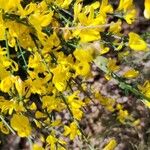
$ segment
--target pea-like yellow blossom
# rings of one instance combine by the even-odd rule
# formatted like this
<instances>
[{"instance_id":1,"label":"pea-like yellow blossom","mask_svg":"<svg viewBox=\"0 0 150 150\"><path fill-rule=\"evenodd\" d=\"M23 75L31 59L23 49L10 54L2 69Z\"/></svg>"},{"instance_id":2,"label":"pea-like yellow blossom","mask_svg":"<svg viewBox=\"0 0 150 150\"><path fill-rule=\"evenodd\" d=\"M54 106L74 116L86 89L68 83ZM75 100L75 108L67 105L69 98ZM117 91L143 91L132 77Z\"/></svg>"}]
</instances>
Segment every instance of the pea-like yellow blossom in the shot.
<instances>
[{"instance_id":1,"label":"pea-like yellow blossom","mask_svg":"<svg viewBox=\"0 0 150 150\"><path fill-rule=\"evenodd\" d=\"M117 141L115 139L111 139L113 140L110 140L107 144L102 150L114 150L117 145Z\"/></svg>"},{"instance_id":2,"label":"pea-like yellow blossom","mask_svg":"<svg viewBox=\"0 0 150 150\"><path fill-rule=\"evenodd\" d=\"M124 73L123 76L123 77L128 78L135 78L139 75L139 71L138 71L134 69L130 69Z\"/></svg>"},{"instance_id":3,"label":"pea-like yellow blossom","mask_svg":"<svg viewBox=\"0 0 150 150\"><path fill-rule=\"evenodd\" d=\"M16 132L17 130L18 135L21 137L27 137L31 135L31 126L29 120L26 116L19 114L14 114L13 117L12 117L10 122L12 127Z\"/></svg>"},{"instance_id":4,"label":"pea-like yellow blossom","mask_svg":"<svg viewBox=\"0 0 150 150\"><path fill-rule=\"evenodd\" d=\"M142 51L147 50L147 43L137 34L133 32L130 32L129 35L129 47L133 50L138 51Z\"/></svg>"},{"instance_id":5,"label":"pea-like yellow blossom","mask_svg":"<svg viewBox=\"0 0 150 150\"><path fill-rule=\"evenodd\" d=\"M145 18L150 19L150 0L145 0L144 6L145 4L144 14Z\"/></svg>"},{"instance_id":6,"label":"pea-like yellow blossom","mask_svg":"<svg viewBox=\"0 0 150 150\"><path fill-rule=\"evenodd\" d=\"M74 122L73 122L69 125L71 126L64 126L64 136L70 135L70 139L73 140L77 135L81 135L81 134L78 128L76 123Z\"/></svg>"}]
</instances>

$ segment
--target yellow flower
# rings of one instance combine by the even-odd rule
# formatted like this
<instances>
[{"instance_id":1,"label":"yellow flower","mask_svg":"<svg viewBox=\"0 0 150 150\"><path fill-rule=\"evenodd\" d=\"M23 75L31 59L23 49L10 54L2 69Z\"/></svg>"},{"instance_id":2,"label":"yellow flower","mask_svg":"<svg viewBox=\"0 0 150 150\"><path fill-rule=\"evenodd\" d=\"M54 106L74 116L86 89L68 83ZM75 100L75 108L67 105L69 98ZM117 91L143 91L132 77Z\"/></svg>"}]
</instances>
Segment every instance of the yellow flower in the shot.
<instances>
[{"instance_id":1,"label":"yellow flower","mask_svg":"<svg viewBox=\"0 0 150 150\"><path fill-rule=\"evenodd\" d=\"M21 0L10 0L4 1L6 0L0 0L0 8L3 9L5 10L3 11L7 11L5 12L10 11L16 10L17 6L19 5Z\"/></svg>"},{"instance_id":2,"label":"yellow flower","mask_svg":"<svg viewBox=\"0 0 150 150\"><path fill-rule=\"evenodd\" d=\"M16 100L15 99L7 100L4 99L4 97L0 97L0 108L2 113L7 114L7 112L10 116L12 114L14 110L17 112L24 112L25 110L25 109L22 104L22 102L18 102L20 103L16 102Z\"/></svg>"},{"instance_id":3,"label":"yellow flower","mask_svg":"<svg viewBox=\"0 0 150 150\"><path fill-rule=\"evenodd\" d=\"M83 43L94 41L101 39L100 38L100 34L97 30L93 29L82 29L82 30L79 35L80 39L80 42ZM75 36L75 31L74 34Z\"/></svg>"},{"instance_id":4,"label":"yellow flower","mask_svg":"<svg viewBox=\"0 0 150 150\"><path fill-rule=\"evenodd\" d=\"M110 47L107 47L103 48L100 52L101 55L108 53L110 49L108 48Z\"/></svg>"},{"instance_id":5,"label":"yellow flower","mask_svg":"<svg viewBox=\"0 0 150 150\"><path fill-rule=\"evenodd\" d=\"M9 129L5 126L3 122L0 122L0 128L1 132L5 134L9 134Z\"/></svg>"},{"instance_id":6,"label":"yellow flower","mask_svg":"<svg viewBox=\"0 0 150 150\"><path fill-rule=\"evenodd\" d=\"M32 149L35 150L43 150L45 149L41 146L37 144L33 144L33 145Z\"/></svg>"},{"instance_id":7,"label":"yellow flower","mask_svg":"<svg viewBox=\"0 0 150 150\"><path fill-rule=\"evenodd\" d=\"M123 74L123 77L128 78L135 78L139 75L139 71L136 71L135 69L131 69L127 71Z\"/></svg>"},{"instance_id":8,"label":"yellow flower","mask_svg":"<svg viewBox=\"0 0 150 150\"><path fill-rule=\"evenodd\" d=\"M122 24L121 20L116 21L118 22L111 22L111 26L109 28L109 32L112 32L114 34L119 33L121 30L121 24Z\"/></svg>"},{"instance_id":9,"label":"yellow flower","mask_svg":"<svg viewBox=\"0 0 150 150\"><path fill-rule=\"evenodd\" d=\"M30 123L28 118L23 115L19 114L14 114L13 117L12 116L10 123L11 121L11 125L14 130L17 131L18 135L21 137L27 137L31 135L31 128Z\"/></svg>"},{"instance_id":10,"label":"yellow flower","mask_svg":"<svg viewBox=\"0 0 150 150\"><path fill-rule=\"evenodd\" d=\"M102 150L114 150L117 145L117 143L115 139L111 139L113 140L110 140L107 144Z\"/></svg>"},{"instance_id":11,"label":"yellow flower","mask_svg":"<svg viewBox=\"0 0 150 150\"><path fill-rule=\"evenodd\" d=\"M36 111L35 115L36 119L44 118L47 117L45 114L39 111Z\"/></svg>"},{"instance_id":12,"label":"yellow flower","mask_svg":"<svg viewBox=\"0 0 150 150\"><path fill-rule=\"evenodd\" d=\"M101 38L100 35L100 31L102 31L104 30L103 26L102 28L95 28L95 26L103 24L106 22L106 13L110 12L110 9L113 7L109 7L111 6L106 3L108 3L107 1L103 1L101 5L100 13L99 14L95 16L94 11L95 8L99 7L99 3L92 4L86 8L81 13L81 8L82 6L80 4L76 4L74 10L75 14L74 21L78 19L79 23L78 22L77 28L80 28L73 31L73 35L74 37L79 36L80 38L80 42L83 43L89 42L93 41L98 40ZM90 28L86 27L89 26L90 26ZM79 8L77 8L78 6L79 5Z\"/></svg>"},{"instance_id":13,"label":"yellow flower","mask_svg":"<svg viewBox=\"0 0 150 150\"><path fill-rule=\"evenodd\" d=\"M36 78L35 80L31 80L29 77L26 81L26 84L30 87L30 91L29 92L40 94L45 94L46 92L46 87L44 86L45 84L45 80L42 79L44 78Z\"/></svg>"},{"instance_id":14,"label":"yellow flower","mask_svg":"<svg viewBox=\"0 0 150 150\"><path fill-rule=\"evenodd\" d=\"M100 93L95 93L96 100L97 98L102 106L103 105L108 111L113 112L114 110L115 100L113 99L102 96Z\"/></svg>"},{"instance_id":15,"label":"yellow flower","mask_svg":"<svg viewBox=\"0 0 150 150\"><path fill-rule=\"evenodd\" d=\"M60 150L58 149L62 150L60 149L64 150L66 149L63 149L63 148L66 143L66 142L62 140L55 137L55 133L53 130L50 135L46 138L46 142L47 142L49 146L50 144L50 150L54 150L57 149ZM56 147L57 147L57 148L56 149Z\"/></svg>"},{"instance_id":16,"label":"yellow flower","mask_svg":"<svg viewBox=\"0 0 150 150\"><path fill-rule=\"evenodd\" d=\"M117 9L119 12L122 11L123 11L123 16L125 20L126 20L128 24L132 24L134 21L136 17L137 12L136 11L135 7L133 3L133 0L120 0L120 1L119 5Z\"/></svg>"},{"instance_id":17,"label":"yellow flower","mask_svg":"<svg viewBox=\"0 0 150 150\"><path fill-rule=\"evenodd\" d=\"M145 4L144 2L145 7L144 14L145 18L150 19L150 0L145 0Z\"/></svg>"},{"instance_id":18,"label":"yellow flower","mask_svg":"<svg viewBox=\"0 0 150 150\"><path fill-rule=\"evenodd\" d=\"M64 0L62 5L61 6L62 8L67 9L68 9L70 5L73 0Z\"/></svg>"},{"instance_id":19,"label":"yellow flower","mask_svg":"<svg viewBox=\"0 0 150 150\"><path fill-rule=\"evenodd\" d=\"M42 99L42 106L43 110L45 107L50 114L53 110L62 111L62 110L64 107L63 102L62 104L61 99L57 98L54 97L56 96L43 96Z\"/></svg>"},{"instance_id":20,"label":"yellow flower","mask_svg":"<svg viewBox=\"0 0 150 150\"><path fill-rule=\"evenodd\" d=\"M76 71L76 76L80 75L83 76L87 76L90 72L90 64L86 62L78 62L80 63L76 63L74 66L76 67L74 67Z\"/></svg>"},{"instance_id":21,"label":"yellow flower","mask_svg":"<svg viewBox=\"0 0 150 150\"><path fill-rule=\"evenodd\" d=\"M81 109L84 105L85 107L85 103L81 100L80 99L78 95L80 93L77 91L75 92L71 95L70 94L67 98L68 102L68 104L72 112L75 119L80 120L82 117L83 113Z\"/></svg>"},{"instance_id":22,"label":"yellow flower","mask_svg":"<svg viewBox=\"0 0 150 150\"><path fill-rule=\"evenodd\" d=\"M133 4L133 0L120 0L119 6L118 6L117 10L120 10L118 11L123 10L125 13L127 9L131 8Z\"/></svg>"},{"instance_id":23,"label":"yellow flower","mask_svg":"<svg viewBox=\"0 0 150 150\"><path fill-rule=\"evenodd\" d=\"M143 51L147 49L147 43L137 34L133 32L130 32L129 35L129 46L132 50L139 51Z\"/></svg>"},{"instance_id":24,"label":"yellow flower","mask_svg":"<svg viewBox=\"0 0 150 150\"><path fill-rule=\"evenodd\" d=\"M4 40L5 38L5 24L3 20L2 13L0 13L0 30L1 28L0 36L0 40Z\"/></svg>"},{"instance_id":25,"label":"yellow flower","mask_svg":"<svg viewBox=\"0 0 150 150\"><path fill-rule=\"evenodd\" d=\"M140 125L141 121L140 119L137 119L133 121L132 126L136 127L136 126Z\"/></svg>"},{"instance_id":26,"label":"yellow flower","mask_svg":"<svg viewBox=\"0 0 150 150\"><path fill-rule=\"evenodd\" d=\"M66 68L66 67L62 65L58 65L56 68L52 69L53 77L52 81L55 86L56 87L58 91L64 91L66 89L67 83L67 79L69 79L70 75L69 70L68 69L70 68Z\"/></svg>"},{"instance_id":27,"label":"yellow flower","mask_svg":"<svg viewBox=\"0 0 150 150\"><path fill-rule=\"evenodd\" d=\"M0 86L1 91L6 92L6 93L9 92L13 85L13 81L14 77L12 76L8 76L2 80Z\"/></svg>"},{"instance_id":28,"label":"yellow flower","mask_svg":"<svg viewBox=\"0 0 150 150\"><path fill-rule=\"evenodd\" d=\"M130 119L128 118L130 117L128 112L129 111L125 110L120 109L118 113L118 115L117 119L123 124L125 123L126 119Z\"/></svg>"},{"instance_id":29,"label":"yellow flower","mask_svg":"<svg viewBox=\"0 0 150 150\"><path fill-rule=\"evenodd\" d=\"M15 80L15 86L18 93L21 98L23 95L23 90L24 86L23 88L23 82L18 75L17 77L16 75Z\"/></svg>"},{"instance_id":30,"label":"yellow flower","mask_svg":"<svg viewBox=\"0 0 150 150\"><path fill-rule=\"evenodd\" d=\"M135 20L136 14L137 14L136 9L132 9L128 11L127 12L124 16L124 18L128 24L132 24Z\"/></svg>"},{"instance_id":31,"label":"yellow flower","mask_svg":"<svg viewBox=\"0 0 150 150\"><path fill-rule=\"evenodd\" d=\"M89 48L85 49L76 49L73 54L74 54L75 58L79 61L84 61L88 62L92 61L92 54L91 56L92 52L91 49L87 49Z\"/></svg>"},{"instance_id":32,"label":"yellow flower","mask_svg":"<svg viewBox=\"0 0 150 150\"><path fill-rule=\"evenodd\" d=\"M20 16L20 18L23 18L30 14L37 9L37 4L30 2L32 3L29 3L24 9L21 4L18 6L18 11L20 12L18 12Z\"/></svg>"},{"instance_id":33,"label":"yellow flower","mask_svg":"<svg viewBox=\"0 0 150 150\"><path fill-rule=\"evenodd\" d=\"M73 122L69 125L71 126L66 126L65 124L64 129L64 136L70 135L70 140L73 140L77 135L81 135L80 131L79 131L76 123L74 122Z\"/></svg>"},{"instance_id":34,"label":"yellow flower","mask_svg":"<svg viewBox=\"0 0 150 150\"><path fill-rule=\"evenodd\" d=\"M74 5L74 22L77 20L78 16L78 15L81 11L82 7L82 4L78 2L77 4L77 1Z\"/></svg>"},{"instance_id":35,"label":"yellow flower","mask_svg":"<svg viewBox=\"0 0 150 150\"><path fill-rule=\"evenodd\" d=\"M138 87L144 95L150 98L150 81L146 80L142 86L140 84Z\"/></svg>"},{"instance_id":36,"label":"yellow flower","mask_svg":"<svg viewBox=\"0 0 150 150\"><path fill-rule=\"evenodd\" d=\"M29 21L33 26L33 28L34 26L37 31L41 31L41 28L44 27L45 27L50 24L52 19L53 13L53 11L48 11L50 12L46 12L42 14L40 12L36 12L33 14L29 16Z\"/></svg>"},{"instance_id":37,"label":"yellow flower","mask_svg":"<svg viewBox=\"0 0 150 150\"><path fill-rule=\"evenodd\" d=\"M29 107L29 109L33 111L33 110L37 110L37 107L35 103L33 102Z\"/></svg>"},{"instance_id":38,"label":"yellow flower","mask_svg":"<svg viewBox=\"0 0 150 150\"><path fill-rule=\"evenodd\" d=\"M55 150L56 146L55 146L57 142L57 137L56 139L53 135L49 135L46 140L47 143L50 144L50 149Z\"/></svg>"},{"instance_id":39,"label":"yellow flower","mask_svg":"<svg viewBox=\"0 0 150 150\"><path fill-rule=\"evenodd\" d=\"M14 21L7 21L6 23L6 27L9 28L8 41L10 46L12 47L16 45L16 41L15 39L17 38L21 47L23 47L25 49L33 48L35 46L33 41L30 35L31 30L30 29L30 28L25 25L22 24Z\"/></svg>"},{"instance_id":40,"label":"yellow flower","mask_svg":"<svg viewBox=\"0 0 150 150\"><path fill-rule=\"evenodd\" d=\"M102 16L105 21L106 17L106 14L109 13L113 13L113 7L109 4L108 0L102 0L100 8L100 16Z\"/></svg>"},{"instance_id":41,"label":"yellow flower","mask_svg":"<svg viewBox=\"0 0 150 150\"><path fill-rule=\"evenodd\" d=\"M116 66L117 61L114 59L109 58L108 61L107 67L110 72L118 71L120 67L117 65Z\"/></svg>"}]
</instances>

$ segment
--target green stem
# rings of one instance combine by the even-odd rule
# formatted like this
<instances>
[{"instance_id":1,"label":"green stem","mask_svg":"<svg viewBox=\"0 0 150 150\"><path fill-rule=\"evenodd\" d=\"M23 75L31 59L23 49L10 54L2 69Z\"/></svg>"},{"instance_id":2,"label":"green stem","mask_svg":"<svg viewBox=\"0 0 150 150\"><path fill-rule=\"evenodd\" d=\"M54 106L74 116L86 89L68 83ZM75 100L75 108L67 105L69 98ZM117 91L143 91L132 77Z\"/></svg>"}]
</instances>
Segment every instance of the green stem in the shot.
<instances>
[{"instance_id":1,"label":"green stem","mask_svg":"<svg viewBox=\"0 0 150 150\"><path fill-rule=\"evenodd\" d=\"M18 40L16 40L17 42L18 47L22 58L24 62L25 68L27 68L27 63L23 53L22 48L21 48Z\"/></svg>"},{"instance_id":2,"label":"green stem","mask_svg":"<svg viewBox=\"0 0 150 150\"><path fill-rule=\"evenodd\" d=\"M7 30L5 30L5 43L7 52L7 56L9 60L10 59L10 55L8 43L7 34Z\"/></svg>"},{"instance_id":3,"label":"green stem","mask_svg":"<svg viewBox=\"0 0 150 150\"><path fill-rule=\"evenodd\" d=\"M124 81L121 80L123 79L114 73L111 73L111 75L114 79L118 81L121 86L122 83L123 87L122 89L128 90L129 91L135 95L136 96L142 99L142 100L145 99L150 102L150 98L141 93L138 89L134 88L133 86L129 84Z\"/></svg>"}]
</instances>

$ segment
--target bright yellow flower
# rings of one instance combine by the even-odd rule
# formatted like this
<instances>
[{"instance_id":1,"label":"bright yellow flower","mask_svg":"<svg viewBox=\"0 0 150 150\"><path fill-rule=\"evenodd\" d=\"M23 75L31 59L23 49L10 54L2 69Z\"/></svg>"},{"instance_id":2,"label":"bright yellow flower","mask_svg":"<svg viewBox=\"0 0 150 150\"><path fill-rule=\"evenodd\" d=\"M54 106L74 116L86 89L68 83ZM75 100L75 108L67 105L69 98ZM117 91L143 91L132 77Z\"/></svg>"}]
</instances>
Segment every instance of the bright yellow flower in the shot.
<instances>
[{"instance_id":1,"label":"bright yellow flower","mask_svg":"<svg viewBox=\"0 0 150 150\"><path fill-rule=\"evenodd\" d=\"M5 38L5 24L3 20L2 13L0 13L0 30L1 28L0 36L0 40L4 40Z\"/></svg>"},{"instance_id":2,"label":"bright yellow flower","mask_svg":"<svg viewBox=\"0 0 150 150\"><path fill-rule=\"evenodd\" d=\"M64 0L62 5L61 6L62 8L67 9L68 9L70 5L73 0Z\"/></svg>"},{"instance_id":3,"label":"bright yellow flower","mask_svg":"<svg viewBox=\"0 0 150 150\"><path fill-rule=\"evenodd\" d=\"M32 150L43 150L45 149L41 146L37 144L33 144Z\"/></svg>"},{"instance_id":4,"label":"bright yellow flower","mask_svg":"<svg viewBox=\"0 0 150 150\"><path fill-rule=\"evenodd\" d=\"M74 8L75 16L74 21L78 19L79 22L77 28L80 28L73 31L73 35L74 37L79 36L80 38L80 42L82 43L89 42L97 40L101 39L100 38L100 31L102 31L104 30L103 26L102 28L95 28L95 26L100 25L106 23L106 13L108 13L112 12L112 7L109 5L107 0L103 0L101 5L99 14L96 17L93 10L99 7L99 3L92 4L86 8L84 9L86 10L81 11L81 7L82 7L80 4L76 4L76 7ZM86 26L90 26L90 28L88 27ZM77 8L78 6L79 5L79 8Z\"/></svg>"},{"instance_id":5,"label":"bright yellow flower","mask_svg":"<svg viewBox=\"0 0 150 150\"><path fill-rule=\"evenodd\" d=\"M123 11L123 16L125 20L126 20L128 24L132 24L134 21L136 17L137 12L136 11L133 1L134 0L120 0L120 1L119 5L117 9L119 12L122 11Z\"/></svg>"},{"instance_id":6,"label":"bright yellow flower","mask_svg":"<svg viewBox=\"0 0 150 150\"><path fill-rule=\"evenodd\" d=\"M0 122L0 128L1 132L5 134L9 134L10 133L8 127L5 126L3 122Z\"/></svg>"},{"instance_id":7,"label":"bright yellow flower","mask_svg":"<svg viewBox=\"0 0 150 150\"><path fill-rule=\"evenodd\" d=\"M91 68L89 63L85 62L78 62L80 63L76 63L74 66L74 67L76 71L76 76L80 75L83 76L88 76L90 72Z\"/></svg>"},{"instance_id":8,"label":"bright yellow flower","mask_svg":"<svg viewBox=\"0 0 150 150\"><path fill-rule=\"evenodd\" d=\"M62 65L58 65L56 68L52 69L52 73L54 74L53 77L52 81L55 86L56 87L58 91L64 91L66 89L67 83L68 78L69 80L70 74L68 68L64 68L66 67Z\"/></svg>"},{"instance_id":9,"label":"bright yellow flower","mask_svg":"<svg viewBox=\"0 0 150 150\"><path fill-rule=\"evenodd\" d=\"M64 147L61 145L65 145L66 143L66 142L62 140L55 137L55 133L53 130L50 135L46 138L46 142L47 142L49 146L50 144L50 150L54 150L56 149L60 150L58 149L62 150L60 149L64 150L66 149L61 149ZM57 144L57 149L56 147ZM59 144L58 145L58 143L59 143Z\"/></svg>"},{"instance_id":10,"label":"bright yellow flower","mask_svg":"<svg viewBox=\"0 0 150 150\"><path fill-rule=\"evenodd\" d=\"M145 0L145 4L144 2L145 6L144 14L145 18L150 19L150 0Z\"/></svg>"},{"instance_id":11,"label":"bright yellow flower","mask_svg":"<svg viewBox=\"0 0 150 150\"><path fill-rule=\"evenodd\" d=\"M37 8L37 4L30 2L32 3L29 3L24 9L21 4L18 6L18 12L21 18L23 18L35 11Z\"/></svg>"},{"instance_id":12,"label":"bright yellow flower","mask_svg":"<svg viewBox=\"0 0 150 150\"><path fill-rule=\"evenodd\" d=\"M100 15L104 20L105 23L107 21L105 21L107 18L106 14L109 13L113 13L113 7L109 4L108 0L102 0L100 8L99 12L100 10Z\"/></svg>"},{"instance_id":13,"label":"bright yellow flower","mask_svg":"<svg viewBox=\"0 0 150 150\"><path fill-rule=\"evenodd\" d=\"M83 115L83 113L81 109L84 105L85 107L85 103L81 101L78 95L78 91L76 92L74 92L71 96L70 94L67 98L68 102L68 104L72 112L75 119L80 120L81 120L81 119Z\"/></svg>"},{"instance_id":14,"label":"bright yellow flower","mask_svg":"<svg viewBox=\"0 0 150 150\"><path fill-rule=\"evenodd\" d=\"M136 71L135 69L131 69L127 71L123 74L123 77L128 78L135 78L139 75L139 71Z\"/></svg>"},{"instance_id":15,"label":"bright yellow flower","mask_svg":"<svg viewBox=\"0 0 150 150\"><path fill-rule=\"evenodd\" d=\"M30 78L26 80L27 85L30 87L30 91L33 93L41 94L45 94L46 93L46 89L45 84L46 84L44 79L42 78L36 78L35 80L31 80Z\"/></svg>"},{"instance_id":16,"label":"bright yellow flower","mask_svg":"<svg viewBox=\"0 0 150 150\"><path fill-rule=\"evenodd\" d=\"M16 75L15 82L15 87L20 97L24 96L23 95L23 91L24 87L23 82L18 75L17 77Z\"/></svg>"},{"instance_id":17,"label":"bright yellow flower","mask_svg":"<svg viewBox=\"0 0 150 150\"><path fill-rule=\"evenodd\" d=\"M78 15L81 11L82 7L82 4L81 3L77 3L77 1L74 5L74 22L77 20L78 16Z\"/></svg>"},{"instance_id":18,"label":"bright yellow flower","mask_svg":"<svg viewBox=\"0 0 150 150\"><path fill-rule=\"evenodd\" d=\"M89 5L87 5L84 7L83 8L83 12L87 14L88 13L92 10L91 9L95 10L99 8L100 6L100 2L98 1L95 2Z\"/></svg>"},{"instance_id":19,"label":"bright yellow flower","mask_svg":"<svg viewBox=\"0 0 150 150\"><path fill-rule=\"evenodd\" d=\"M47 143L50 144L50 149L55 150L57 141L57 137L56 139L53 135L49 135L46 140Z\"/></svg>"},{"instance_id":20,"label":"bright yellow flower","mask_svg":"<svg viewBox=\"0 0 150 150\"><path fill-rule=\"evenodd\" d=\"M29 107L29 109L33 111L38 109L37 108L37 107L35 103L33 102Z\"/></svg>"},{"instance_id":21,"label":"bright yellow flower","mask_svg":"<svg viewBox=\"0 0 150 150\"><path fill-rule=\"evenodd\" d=\"M10 76L10 72L6 71L5 67L0 63L0 80L2 80L8 76Z\"/></svg>"},{"instance_id":22,"label":"bright yellow flower","mask_svg":"<svg viewBox=\"0 0 150 150\"><path fill-rule=\"evenodd\" d=\"M117 145L117 141L115 139L111 139L113 140L110 140L107 144L102 150L114 150Z\"/></svg>"},{"instance_id":23,"label":"bright yellow flower","mask_svg":"<svg viewBox=\"0 0 150 150\"><path fill-rule=\"evenodd\" d=\"M101 55L108 53L110 49L108 48L110 47L107 47L103 48L100 52Z\"/></svg>"},{"instance_id":24,"label":"bright yellow flower","mask_svg":"<svg viewBox=\"0 0 150 150\"><path fill-rule=\"evenodd\" d=\"M6 27L9 28L8 41L9 45L12 47L16 45L16 38L18 39L20 46L24 48L25 49L33 48L35 45L31 37L30 32L31 32L30 28L25 25L22 24L14 21L7 21L6 23Z\"/></svg>"},{"instance_id":25,"label":"bright yellow flower","mask_svg":"<svg viewBox=\"0 0 150 150\"><path fill-rule=\"evenodd\" d=\"M8 76L2 80L0 84L0 87L1 91L6 92L6 93L9 92L13 85L13 83L14 79L13 81L14 77L12 76Z\"/></svg>"},{"instance_id":26,"label":"bright yellow flower","mask_svg":"<svg viewBox=\"0 0 150 150\"><path fill-rule=\"evenodd\" d=\"M21 137L27 137L31 135L31 128L29 120L26 116L19 114L14 114L13 117L12 116L10 123L11 121L11 125L14 130L17 131L18 135Z\"/></svg>"},{"instance_id":27,"label":"bright yellow flower","mask_svg":"<svg viewBox=\"0 0 150 150\"><path fill-rule=\"evenodd\" d=\"M121 24L122 24L121 20L116 21L118 22L111 22L111 26L109 28L109 32L112 32L114 34L119 33L121 30Z\"/></svg>"},{"instance_id":28,"label":"bright yellow flower","mask_svg":"<svg viewBox=\"0 0 150 150\"><path fill-rule=\"evenodd\" d=\"M0 109L2 113L7 114L7 112L10 116L12 114L14 110L17 112L24 112L25 110L24 105L23 107L22 102L19 102L19 103L14 99L9 100L5 100L4 97L0 97Z\"/></svg>"},{"instance_id":29,"label":"bright yellow flower","mask_svg":"<svg viewBox=\"0 0 150 150\"><path fill-rule=\"evenodd\" d=\"M94 41L101 39L100 38L100 33L95 29L82 29L82 30L79 35L80 39L80 42L83 43ZM74 32L74 37L76 34L76 32Z\"/></svg>"},{"instance_id":30,"label":"bright yellow flower","mask_svg":"<svg viewBox=\"0 0 150 150\"><path fill-rule=\"evenodd\" d=\"M46 12L42 14L40 12L36 12L33 14L29 16L29 21L34 28L38 31L41 31L41 28L44 27L48 26L51 22L53 14L53 11L48 11L50 12Z\"/></svg>"},{"instance_id":31,"label":"bright yellow flower","mask_svg":"<svg viewBox=\"0 0 150 150\"><path fill-rule=\"evenodd\" d=\"M76 49L73 54L74 54L75 58L79 61L84 61L88 62L92 61L92 53L91 49L87 49L89 48L85 49Z\"/></svg>"},{"instance_id":32,"label":"bright yellow flower","mask_svg":"<svg viewBox=\"0 0 150 150\"><path fill-rule=\"evenodd\" d=\"M120 67L117 65L115 64L117 63L116 59L113 59L109 58L108 61L107 67L110 72L113 72L118 71Z\"/></svg>"},{"instance_id":33,"label":"bright yellow flower","mask_svg":"<svg viewBox=\"0 0 150 150\"><path fill-rule=\"evenodd\" d=\"M6 0L0 0L0 8L3 9L5 10L3 11L9 12L7 11L12 11L16 10L18 5L19 5L21 0L10 0L4 1Z\"/></svg>"},{"instance_id":34,"label":"bright yellow flower","mask_svg":"<svg viewBox=\"0 0 150 150\"><path fill-rule=\"evenodd\" d=\"M133 7L133 0L120 0L119 6L118 6L117 10L120 10L118 11L123 10L125 13L126 11L126 10L132 7Z\"/></svg>"},{"instance_id":35,"label":"bright yellow flower","mask_svg":"<svg viewBox=\"0 0 150 150\"><path fill-rule=\"evenodd\" d=\"M130 116L127 110L124 110L120 109L118 113L118 115L117 119L123 124L125 123L126 119L129 119L130 117Z\"/></svg>"},{"instance_id":36,"label":"bright yellow flower","mask_svg":"<svg viewBox=\"0 0 150 150\"><path fill-rule=\"evenodd\" d=\"M146 80L142 86L140 84L138 87L144 95L150 98L150 81Z\"/></svg>"},{"instance_id":37,"label":"bright yellow flower","mask_svg":"<svg viewBox=\"0 0 150 150\"><path fill-rule=\"evenodd\" d=\"M113 99L102 96L100 93L95 93L96 100L97 99L100 103L101 105L105 107L108 111L113 112L114 110L115 100Z\"/></svg>"},{"instance_id":38,"label":"bright yellow flower","mask_svg":"<svg viewBox=\"0 0 150 150\"><path fill-rule=\"evenodd\" d=\"M135 18L137 13L136 9L132 9L128 11L127 12L124 16L124 18L128 24L132 24L135 20Z\"/></svg>"},{"instance_id":39,"label":"bright yellow flower","mask_svg":"<svg viewBox=\"0 0 150 150\"><path fill-rule=\"evenodd\" d=\"M74 122L73 122L69 125L71 126L66 126L65 124L64 129L64 136L70 135L70 140L73 140L77 135L81 135L80 130L79 132L78 127L76 123Z\"/></svg>"},{"instance_id":40,"label":"bright yellow flower","mask_svg":"<svg viewBox=\"0 0 150 150\"><path fill-rule=\"evenodd\" d=\"M43 110L45 107L50 114L53 110L62 111L62 110L64 107L63 102L62 104L61 99L56 98L53 96L43 96L42 99L42 106Z\"/></svg>"},{"instance_id":41,"label":"bright yellow flower","mask_svg":"<svg viewBox=\"0 0 150 150\"><path fill-rule=\"evenodd\" d=\"M47 117L45 114L39 111L36 111L35 114L36 119L45 118Z\"/></svg>"},{"instance_id":42,"label":"bright yellow flower","mask_svg":"<svg viewBox=\"0 0 150 150\"><path fill-rule=\"evenodd\" d=\"M139 51L143 51L147 49L147 43L137 34L133 32L130 32L129 35L129 46L132 50Z\"/></svg>"}]
</instances>

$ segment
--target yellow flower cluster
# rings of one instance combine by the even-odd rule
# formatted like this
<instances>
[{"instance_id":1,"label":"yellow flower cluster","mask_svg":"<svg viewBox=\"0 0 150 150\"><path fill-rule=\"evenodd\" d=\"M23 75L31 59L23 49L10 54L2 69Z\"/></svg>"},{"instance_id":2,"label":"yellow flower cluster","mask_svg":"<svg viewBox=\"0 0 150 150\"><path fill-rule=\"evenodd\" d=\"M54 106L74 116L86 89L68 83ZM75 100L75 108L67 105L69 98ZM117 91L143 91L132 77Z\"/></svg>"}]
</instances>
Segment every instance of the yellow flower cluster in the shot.
<instances>
[{"instance_id":1,"label":"yellow flower cluster","mask_svg":"<svg viewBox=\"0 0 150 150\"><path fill-rule=\"evenodd\" d=\"M122 33L122 21L129 25L136 21L137 13L133 0L120 0L117 7L107 0L97 1L87 5L84 4L83 0L58 0L54 1L50 0L33 1L21 0L0 0L0 89L0 115L9 118L8 122L0 122L0 130L7 135L11 131L21 137L26 137L30 138L35 132L46 132L42 141L45 147L33 143L33 149L44 149L49 148L53 150L57 149L64 150L66 146L66 142L61 139L69 135L70 140L82 135L78 122L82 119L87 98L90 99L88 94L82 87L82 82L92 77L91 68L93 61L97 56L101 56L101 70L105 72L105 77L110 80L113 73L121 69L117 63L117 59L111 58L104 58L110 51L118 52L118 56L125 48L131 51L148 51L148 44L137 33L131 32L125 37ZM97 91L92 90L94 96L99 99L101 105L111 112L114 112L116 101L110 98L107 98L101 95L96 95ZM120 107L118 110L117 119L124 124L129 115L128 111ZM150 4L149 0L145 0L145 4L144 17L150 19ZM124 78L134 78L138 76L139 72L133 69L124 74ZM138 88L149 98L149 82L145 82L144 87ZM112 149L116 147L117 143L114 139L103 149ZM84 46L96 42L101 46L96 51L94 47ZM67 120L67 124L64 124L62 114L69 113ZM112 20L113 16L117 18L117 21Z\"/></svg>"}]
</instances>

